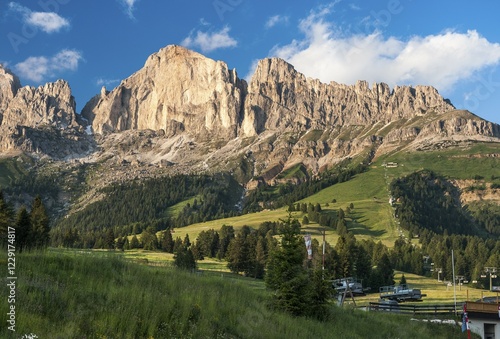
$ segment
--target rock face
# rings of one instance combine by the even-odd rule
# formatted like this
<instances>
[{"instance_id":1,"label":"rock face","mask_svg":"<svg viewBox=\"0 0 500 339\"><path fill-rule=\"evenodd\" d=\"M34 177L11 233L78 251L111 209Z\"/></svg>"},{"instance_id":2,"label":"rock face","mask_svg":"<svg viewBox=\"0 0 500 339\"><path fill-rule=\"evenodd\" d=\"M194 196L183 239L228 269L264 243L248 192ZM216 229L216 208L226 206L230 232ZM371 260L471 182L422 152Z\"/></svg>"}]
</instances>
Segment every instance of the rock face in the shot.
<instances>
[{"instance_id":1,"label":"rock face","mask_svg":"<svg viewBox=\"0 0 500 339\"><path fill-rule=\"evenodd\" d=\"M188 130L200 139L215 138L231 139L236 136L242 108L246 83L238 78L235 71L230 71L225 63L209 59L199 54L178 46L169 46L150 56L147 60L143 68L125 80L116 88L110 92L101 92L101 95L91 101L82 111L82 115L92 123L93 130L97 133L110 132L118 132L133 129L141 129L164 130L169 136L179 131Z\"/></svg>"},{"instance_id":2,"label":"rock face","mask_svg":"<svg viewBox=\"0 0 500 339\"><path fill-rule=\"evenodd\" d=\"M0 127L0 152L15 149L48 155L54 158L78 157L91 151L93 142L83 132L83 127L77 122L76 105L68 83L62 80L46 84L37 88L28 86L20 88L19 80L12 82L12 87L15 91L3 91L0 107L4 107L2 123ZM15 78L0 74L0 82L5 83Z\"/></svg>"},{"instance_id":3,"label":"rock face","mask_svg":"<svg viewBox=\"0 0 500 339\"><path fill-rule=\"evenodd\" d=\"M364 161L396 149L425 150L472 140L479 141L500 142L500 126L483 120L469 112L457 110L431 86L398 86L391 90L385 83L369 85L363 80L352 86L332 82L328 84L306 77L282 59L268 58L260 61L249 84L238 78L237 73L225 64L179 46L167 46L149 57L142 68L108 92L105 87L85 105L81 116L75 113L75 103L68 83L62 80L39 87L21 87L16 76L0 67L0 151L14 149L41 153L57 158L71 158L92 154L93 161L108 161L112 164L128 163L169 169L172 173L197 173L215 171L231 171L245 182L257 176L262 181L271 182L283 179L279 175L291 168L302 168L301 172L313 175L346 159L363 154ZM85 135L84 129L91 126L95 135Z\"/></svg>"},{"instance_id":4,"label":"rock face","mask_svg":"<svg viewBox=\"0 0 500 339\"><path fill-rule=\"evenodd\" d=\"M170 136L187 130L200 141L209 138L231 139L237 136L255 136L266 130L282 130L290 128L295 131L311 129L324 129L332 126L365 125L412 117L430 112L441 113L454 109L451 104L440 96L436 89L428 86L396 87L392 92L386 84L376 84L370 89L366 82L360 80L354 87L335 83L326 84L314 79L309 79L295 70L293 66L280 59L265 59L260 61L249 86L222 62L212 60L179 46L169 46L149 57L143 68L125 80L111 92L102 91L85 106L82 115L91 122L94 132L99 133L142 129L163 130Z\"/></svg>"},{"instance_id":5,"label":"rock face","mask_svg":"<svg viewBox=\"0 0 500 339\"><path fill-rule=\"evenodd\" d=\"M0 65L0 126L2 123L3 113L7 107L9 103L14 97L21 86L19 78L7 69Z\"/></svg>"},{"instance_id":6,"label":"rock face","mask_svg":"<svg viewBox=\"0 0 500 339\"><path fill-rule=\"evenodd\" d=\"M370 89L367 82L359 81L353 86L335 83L325 84L315 79L309 79L295 70L291 65L280 59L265 59L260 61L249 86L248 98L245 103L245 119L243 123L243 129L248 134L259 133L267 129L273 129L294 125L294 128L312 129L323 129L330 126L365 125L381 122L387 123L396 120L425 114L429 112L441 113L455 109L450 103L441 97L435 88L428 86L418 86L414 88L405 86L395 88L392 92L387 84L376 84Z\"/></svg>"},{"instance_id":7,"label":"rock face","mask_svg":"<svg viewBox=\"0 0 500 339\"><path fill-rule=\"evenodd\" d=\"M79 126L76 120L76 105L68 83L62 79L55 82L46 84L37 88L27 86L19 89L14 97L10 100L4 113L4 120L1 126L11 127L22 126L35 128L46 125L56 127L60 129L74 128Z\"/></svg>"}]
</instances>

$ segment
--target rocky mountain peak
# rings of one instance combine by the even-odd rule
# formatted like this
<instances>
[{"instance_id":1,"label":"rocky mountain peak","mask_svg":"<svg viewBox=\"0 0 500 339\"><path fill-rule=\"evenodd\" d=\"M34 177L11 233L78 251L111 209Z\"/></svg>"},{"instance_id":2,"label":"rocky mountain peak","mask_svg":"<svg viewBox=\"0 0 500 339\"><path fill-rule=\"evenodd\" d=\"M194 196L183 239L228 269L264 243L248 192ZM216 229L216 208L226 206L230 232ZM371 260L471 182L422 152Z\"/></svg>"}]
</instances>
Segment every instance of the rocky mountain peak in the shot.
<instances>
[{"instance_id":1,"label":"rocky mountain peak","mask_svg":"<svg viewBox=\"0 0 500 339\"><path fill-rule=\"evenodd\" d=\"M188 130L201 139L212 137L228 139L236 136L238 121L241 112L245 83L238 79L236 72L228 69L225 63L213 60L180 46L167 46L148 58L143 68L126 79L108 94L92 100L82 111L82 115L92 123L93 130L97 133L118 132L133 129L142 129L163 130L169 135L173 135L181 131Z\"/></svg>"},{"instance_id":2,"label":"rocky mountain peak","mask_svg":"<svg viewBox=\"0 0 500 339\"><path fill-rule=\"evenodd\" d=\"M62 129L77 127L76 114L76 104L69 85L65 80L57 80L56 82L50 83L37 87L26 86L19 89L16 94L9 102L4 114L2 126L13 127L17 126L36 127L47 125L53 126Z\"/></svg>"},{"instance_id":3,"label":"rocky mountain peak","mask_svg":"<svg viewBox=\"0 0 500 339\"><path fill-rule=\"evenodd\" d=\"M0 126L2 122L3 113L12 99L16 95L17 91L21 88L21 84L19 78L13 73L9 69L5 68L0 64Z\"/></svg>"}]
</instances>

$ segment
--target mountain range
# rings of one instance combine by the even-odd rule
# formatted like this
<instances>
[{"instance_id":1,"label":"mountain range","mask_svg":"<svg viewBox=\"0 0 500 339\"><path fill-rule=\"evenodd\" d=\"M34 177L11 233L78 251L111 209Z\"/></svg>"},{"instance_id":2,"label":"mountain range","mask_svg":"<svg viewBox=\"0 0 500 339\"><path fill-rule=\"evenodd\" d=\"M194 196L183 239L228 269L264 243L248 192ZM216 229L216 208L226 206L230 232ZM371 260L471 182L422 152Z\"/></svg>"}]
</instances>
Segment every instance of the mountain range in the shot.
<instances>
[{"instance_id":1,"label":"mountain range","mask_svg":"<svg viewBox=\"0 0 500 339\"><path fill-rule=\"evenodd\" d=\"M484 120L468 111L457 109L432 86L397 86L391 89L387 84L359 81L354 85L321 82L297 72L292 65L281 59L271 58L260 60L250 81L242 79L222 61L216 61L183 47L170 45L148 57L143 67L110 91L104 88L86 104L81 112L76 112L76 104L69 85L64 79L38 87L22 86L18 77L8 69L0 67L0 151L3 158L14 158L27 153L40 168L65 167L69 172L86 165L93 165L93 171L89 176L92 182L82 199L88 202L95 198L97 190L113 183L142 178L156 178L167 175L229 172L249 190L264 184L274 185L285 181L300 182L335 167L347 159L360 159L368 164L382 156L396 152L420 152L459 147L473 143L491 143L500 145L500 125ZM291 171L301 175L289 175Z\"/></svg>"}]
</instances>

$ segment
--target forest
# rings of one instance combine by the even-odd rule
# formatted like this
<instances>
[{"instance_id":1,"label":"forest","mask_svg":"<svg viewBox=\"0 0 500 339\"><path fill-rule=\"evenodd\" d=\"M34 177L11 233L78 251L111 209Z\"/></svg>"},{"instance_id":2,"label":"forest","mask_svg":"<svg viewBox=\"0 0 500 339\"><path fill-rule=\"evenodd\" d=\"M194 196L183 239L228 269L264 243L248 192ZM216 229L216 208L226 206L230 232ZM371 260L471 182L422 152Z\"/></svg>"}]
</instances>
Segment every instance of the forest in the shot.
<instances>
[{"instance_id":1,"label":"forest","mask_svg":"<svg viewBox=\"0 0 500 339\"><path fill-rule=\"evenodd\" d=\"M95 202L86 208L58 221L50 232L50 245L56 247L93 248L124 250L139 248L175 253L176 265L185 268L196 268L196 262L205 258L215 258L227 261L228 268L233 272L262 280L270 264L270 256L278 247L278 235L282 233L287 222L283 220L263 223L256 229L244 225L239 231L221 221L221 228L205 230L199 233L196 239L174 239L171 230L188 224L231 216L252 210L249 206L262 206L271 196L250 194L248 201L242 200L243 192L241 186L228 175L221 174L214 176L177 176L134 183L126 186L114 185L101 191L107 198ZM328 280L354 276L372 288L393 284L393 269L423 275L437 275L430 268L440 268L442 279L451 279L451 250L454 250L456 274L483 287L488 287L489 279L484 277L485 267L500 267L500 241L498 237L498 207L494 205L481 205L461 206L456 188L446 179L430 171L425 170L394 180L390 186L395 216L409 233L409 240L399 238L391 248L372 240L357 240L349 230L349 212L356 206L350 205L344 210L323 210L319 203L288 203L289 212L301 212L301 220L290 219L287 223L296 226L316 222L337 232L339 239L336 244L325 244L326 249L323 274ZM6 225L14 225L19 231L19 244L25 248L45 246L49 243L48 218L39 196L30 209L21 206L16 212L2 199L0 219L3 235ZM278 189L282 198L277 206L310 194L328 185L348 179L365 167L361 166L354 170L330 174L319 179L297 185L285 185ZM315 272L323 267L320 242L312 240L313 258L308 262L303 252L303 265ZM169 212L177 205L177 214ZM45 215L41 223L39 215Z\"/></svg>"}]
</instances>

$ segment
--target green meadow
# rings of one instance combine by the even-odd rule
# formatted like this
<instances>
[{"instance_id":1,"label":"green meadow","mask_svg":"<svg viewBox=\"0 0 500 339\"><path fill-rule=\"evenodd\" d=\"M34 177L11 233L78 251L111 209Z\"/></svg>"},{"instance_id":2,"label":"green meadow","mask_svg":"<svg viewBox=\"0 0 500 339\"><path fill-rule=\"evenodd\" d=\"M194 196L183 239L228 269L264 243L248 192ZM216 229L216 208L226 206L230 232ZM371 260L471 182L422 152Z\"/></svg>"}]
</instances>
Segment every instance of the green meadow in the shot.
<instances>
[{"instance_id":1,"label":"green meadow","mask_svg":"<svg viewBox=\"0 0 500 339\"><path fill-rule=\"evenodd\" d=\"M99 251L51 250L46 251L16 254L16 332L12 333L3 325L0 330L1 338L18 338L25 334L35 334L41 338L277 338L465 338L459 326L434 324L412 321L410 317L396 314L384 314L331 305L329 321L321 322L311 319L291 316L268 308L270 295L261 281L242 277L234 278L229 274L192 273L177 270L167 266L150 266L133 262L119 253ZM8 311L8 304L2 301L0 309L5 318ZM3 297L7 296L7 287L4 283L1 288ZM3 253L1 259L5 263L7 258Z\"/></svg>"}]
</instances>

